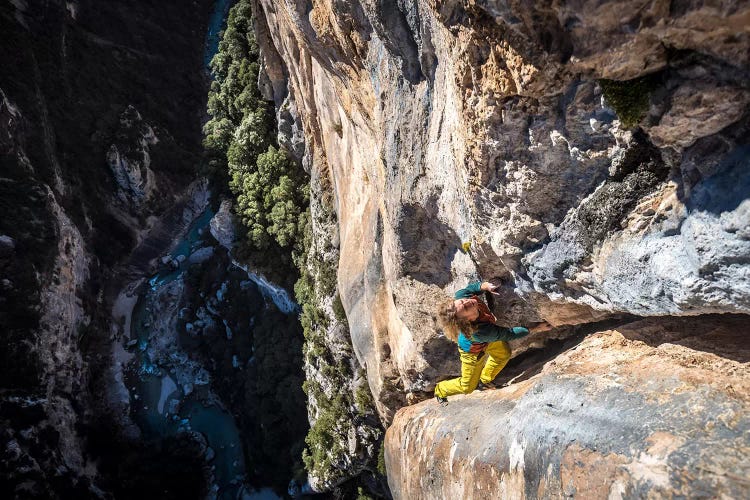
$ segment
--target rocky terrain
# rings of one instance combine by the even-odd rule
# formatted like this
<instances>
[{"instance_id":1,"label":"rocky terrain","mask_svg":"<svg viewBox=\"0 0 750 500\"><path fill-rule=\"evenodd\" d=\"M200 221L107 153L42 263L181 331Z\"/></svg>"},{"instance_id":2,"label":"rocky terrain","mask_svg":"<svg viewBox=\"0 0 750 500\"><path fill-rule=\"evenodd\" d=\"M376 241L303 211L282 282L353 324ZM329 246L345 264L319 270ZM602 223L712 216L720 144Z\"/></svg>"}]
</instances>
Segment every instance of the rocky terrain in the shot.
<instances>
[{"instance_id":1,"label":"rocky terrain","mask_svg":"<svg viewBox=\"0 0 750 500\"><path fill-rule=\"evenodd\" d=\"M750 7L744 1L713 5L654 1L566 2L275 2L257 0L257 33L263 56L261 87L278 105L282 138L327 189L336 215L337 288L349 325L354 353L366 373L382 423L390 427L386 453L391 491L402 498L448 496L469 492L473 482L456 473L456 484L440 483L422 493L413 482L430 476L410 473L430 446L445 446L443 426L424 423L424 415L439 415L447 428L475 436L463 408L508 408L537 382L551 398L568 390L564 384L550 381L575 370L571 353L521 388L467 398L443 411L425 403L394 415L406 403L427 397L437 381L457 373L456 349L441 335L433 314L435 302L478 276L504 285L494 311L506 326L547 321L556 327L550 335L533 337L515 349L542 348L581 332L597 332L595 324L646 317L696 317L695 323L720 328L722 320L705 315L750 313L749 264L748 69ZM497 494L541 496L575 491L579 463L603 463L609 453L635 471L652 459L672 471L688 439L663 438L709 425L703 412L680 428L667 425L670 413L645 408L657 434L635 435L619 449L612 444L627 423L614 421L618 403L624 411L675 387L670 374L652 381L647 369L627 375L640 393L613 403L613 434L555 450L550 459L524 468L520 464L550 453L561 435L550 430L550 440L532 450L506 434L493 441L486 472L506 479L486 484ZM703 487L733 495L748 492L741 463L747 422L738 420L731 435L708 430L702 447L726 448L726 476L700 475ZM691 493L679 483L704 466L693 461L671 476L608 471L605 492L634 493L656 487L666 494ZM714 376L685 390L711 393L735 411L748 408L746 394L727 391ZM612 332L579 344L581 355L596 359L603 350L600 337L625 359L636 354L612 340ZM456 460L467 465L482 453L470 446ZM422 448L405 442L408 429L419 429ZM578 400L590 393L583 376L574 383ZM593 378L610 376L607 363L591 367ZM726 365L728 371L743 369L746 358ZM484 425L502 428L508 423L500 416ZM717 354L722 363L739 344ZM739 316L732 328L744 330L744 316ZM684 368L699 380L709 373ZM484 429L472 443L486 443ZM675 396L670 405L692 404Z\"/></svg>"},{"instance_id":2,"label":"rocky terrain","mask_svg":"<svg viewBox=\"0 0 750 500\"><path fill-rule=\"evenodd\" d=\"M236 38L260 50L260 62L235 60L245 79L256 70L262 99L232 88L232 64L219 91L233 106L252 101L257 110L233 110L251 137L250 123L274 102L278 135L265 146L309 173L309 225L300 269L288 270L295 255L268 254L265 263L287 288L298 277L297 304L232 252L239 239L229 200L222 203L199 173L209 76L206 71L208 19L227 11L228 2L13 1L0 7L0 208L0 325L0 496L11 498L185 498L253 493L250 484L271 484L279 494L292 474L300 491L402 498L718 496L748 498L749 407L747 327L750 310L750 6L748 2L574 1L415 0L295 1L253 0ZM503 389L450 398L446 408L430 398L435 383L458 373L456 350L437 325L434 304L478 277L501 285L491 307L504 326L549 322L554 329L513 343L514 357L500 376Z\"/></svg>"},{"instance_id":3,"label":"rocky terrain","mask_svg":"<svg viewBox=\"0 0 750 500\"><path fill-rule=\"evenodd\" d=\"M740 498L747 495L748 459L748 364L750 352L743 343L745 318L713 316L698 319L643 320L593 334L568 346L565 352L542 366L527 365L527 370L542 369L533 378L521 377L501 390L456 397L444 408L427 401L398 411L386 439L386 461L394 498L486 498L489 491L513 498L553 498L582 496L589 498L697 497L702 496Z\"/></svg>"},{"instance_id":4,"label":"rocky terrain","mask_svg":"<svg viewBox=\"0 0 750 500\"><path fill-rule=\"evenodd\" d=\"M189 440L178 439L157 448L119 439L110 415L100 382L111 364L110 311L107 285L113 285L113 266L129 254L173 203L178 203L195 177L194 170L200 157L200 122L205 101L205 76L202 63L206 21L211 4L201 0L180 16L181 2L132 5L128 2L75 1L9 2L0 7L0 66L0 159L2 163L0 241L2 349L0 353L0 493L4 498L79 498L133 495L162 484L168 495L204 488L200 463ZM154 460L169 463L157 477L141 464ZM161 232L161 238L169 242L180 226ZM176 479L176 470L194 471L193 477Z\"/></svg>"}]
</instances>

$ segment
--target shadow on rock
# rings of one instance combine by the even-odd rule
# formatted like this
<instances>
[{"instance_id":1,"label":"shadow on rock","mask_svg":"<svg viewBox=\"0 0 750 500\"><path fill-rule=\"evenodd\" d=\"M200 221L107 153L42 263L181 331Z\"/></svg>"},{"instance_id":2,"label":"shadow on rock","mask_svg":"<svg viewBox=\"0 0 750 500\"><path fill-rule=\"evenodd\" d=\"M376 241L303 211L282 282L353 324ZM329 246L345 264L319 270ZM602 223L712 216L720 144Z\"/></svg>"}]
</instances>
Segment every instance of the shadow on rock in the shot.
<instances>
[{"instance_id":1,"label":"shadow on rock","mask_svg":"<svg viewBox=\"0 0 750 500\"><path fill-rule=\"evenodd\" d=\"M496 385L505 386L527 380L541 372L545 364L551 361L564 352L576 347L590 334L600 331L617 328L621 325L628 324L633 321L633 317L623 317L572 327L562 327L541 335L545 336L541 347L532 337L532 342L527 348L511 359L495 380ZM513 349L519 351L524 347Z\"/></svg>"},{"instance_id":2,"label":"shadow on rock","mask_svg":"<svg viewBox=\"0 0 750 500\"><path fill-rule=\"evenodd\" d=\"M582 325L568 330L559 329L552 332L557 338L547 337L542 347L534 347L533 343L524 351L513 357L495 381L498 386L505 386L527 380L541 372L545 364L564 352L576 347L590 334L606 330L616 330L629 340L641 341L652 347L658 347L663 344L674 344L698 351L714 354L720 357L743 363L750 361L750 346L746 345L749 331L747 315L720 315L716 314L696 317L659 317L639 319L633 316Z\"/></svg>"},{"instance_id":3,"label":"shadow on rock","mask_svg":"<svg viewBox=\"0 0 750 500\"><path fill-rule=\"evenodd\" d=\"M653 347L657 347L663 344L672 344L717 355L717 356L743 363L750 361L750 346L747 341L750 330L750 318L745 315L723 315L718 314L692 317L648 318L625 325L617 330L627 339L641 341Z\"/></svg>"},{"instance_id":4,"label":"shadow on rock","mask_svg":"<svg viewBox=\"0 0 750 500\"><path fill-rule=\"evenodd\" d=\"M443 287L452 281L451 262L457 250L461 245L461 241L457 233L449 226L438 220L437 214L421 205L413 204L407 204L403 208L396 232L399 236L403 254L403 273L418 281Z\"/></svg>"}]
</instances>

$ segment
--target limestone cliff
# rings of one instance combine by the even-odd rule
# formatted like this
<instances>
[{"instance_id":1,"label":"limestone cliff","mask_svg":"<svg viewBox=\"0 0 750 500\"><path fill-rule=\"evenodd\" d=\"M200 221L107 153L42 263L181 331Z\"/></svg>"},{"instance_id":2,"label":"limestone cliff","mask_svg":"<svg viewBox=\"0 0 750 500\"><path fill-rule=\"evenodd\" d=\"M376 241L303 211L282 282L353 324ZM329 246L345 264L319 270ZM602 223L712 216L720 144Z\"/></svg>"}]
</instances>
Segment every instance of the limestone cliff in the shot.
<instances>
[{"instance_id":1,"label":"limestone cliff","mask_svg":"<svg viewBox=\"0 0 750 500\"><path fill-rule=\"evenodd\" d=\"M328 179L338 222L338 289L348 320L355 354L366 372L382 422L389 425L398 409L456 371L455 348L439 333L432 310L436 300L476 277L500 280L504 288L495 312L506 325L546 320L557 327L557 337L576 331L577 325L630 316L689 316L719 313L749 313L750 183L748 164L748 70L750 5L739 1L710 6L698 2L674 3L654 0L594 2L412 1L304 2L257 0L258 32L265 59L261 86L278 104L283 143L316 175ZM589 464L601 463L609 453L636 471L653 455L663 459L687 441L657 434L638 436L640 445L627 452L607 446L603 455L580 451ZM399 413L388 441L391 488L406 499L416 492L397 471L410 466L417 450L396 444L419 411L439 411L425 407ZM498 456L510 457L510 469L495 469L523 487L522 463L527 444L496 441ZM444 413L450 427L461 426L463 412ZM592 340L578 347L594 358L600 347ZM577 475L575 457L550 466L565 464L569 474ZM579 398L584 398L587 380L573 380ZM623 495L642 486L622 479ZM553 395L568 389L541 384ZM666 479L661 472L647 484L658 485ZM745 484L730 480L729 495ZM747 398L732 402L747 410ZM656 422L668 414L652 414Z\"/></svg>"},{"instance_id":2,"label":"limestone cliff","mask_svg":"<svg viewBox=\"0 0 750 500\"><path fill-rule=\"evenodd\" d=\"M486 498L497 495L503 498L635 498L710 497L745 498L748 493L748 405L750 401L747 348L714 349L715 343L742 345L745 319L714 316L698 320L646 320L590 335L544 366L539 374L498 390L454 398L445 408L428 401L399 410L386 436L387 469L395 498Z\"/></svg>"}]
</instances>

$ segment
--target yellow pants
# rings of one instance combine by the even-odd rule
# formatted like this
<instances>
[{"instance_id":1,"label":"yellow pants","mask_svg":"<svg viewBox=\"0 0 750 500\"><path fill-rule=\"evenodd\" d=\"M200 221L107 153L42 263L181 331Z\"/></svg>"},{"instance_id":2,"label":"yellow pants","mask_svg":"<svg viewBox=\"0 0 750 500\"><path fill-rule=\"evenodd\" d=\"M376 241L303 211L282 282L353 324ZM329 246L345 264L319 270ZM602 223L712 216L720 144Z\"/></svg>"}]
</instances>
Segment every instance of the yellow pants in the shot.
<instances>
[{"instance_id":1,"label":"yellow pants","mask_svg":"<svg viewBox=\"0 0 750 500\"><path fill-rule=\"evenodd\" d=\"M443 381L437 384L435 388L435 396L444 397L457 394L468 394L475 390L480 380L484 383L490 383L505 366L510 358L511 352L509 344L505 341L490 342L483 354L471 354L459 350L461 362L461 376L457 378Z\"/></svg>"}]
</instances>

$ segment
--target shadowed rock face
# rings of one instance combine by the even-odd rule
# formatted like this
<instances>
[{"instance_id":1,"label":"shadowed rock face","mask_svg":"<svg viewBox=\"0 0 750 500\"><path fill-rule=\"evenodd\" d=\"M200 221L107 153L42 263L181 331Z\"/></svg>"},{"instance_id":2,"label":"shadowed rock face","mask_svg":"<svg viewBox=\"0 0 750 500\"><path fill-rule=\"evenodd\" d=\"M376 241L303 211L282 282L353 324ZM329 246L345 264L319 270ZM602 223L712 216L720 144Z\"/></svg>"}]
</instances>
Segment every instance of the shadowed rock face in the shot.
<instances>
[{"instance_id":1,"label":"shadowed rock face","mask_svg":"<svg viewBox=\"0 0 750 500\"><path fill-rule=\"evenodd\" d=\"M203 476L189 443L171 443L162 450L149 450L137 444L120 442L104 407L104 373L110 365L110 328L106 286L112 283L111 269L138 244L144 230L167 210L191 181L200 151L200 121L205 109L205 84L202 57L210 1L193 2L188 10L182 2L56 1L4 2L0 9L0 30L3 46L0 56L0 189L0 345L0 496L7 498L101 498L112 492L135 497L142 491L169 490L177 496L201 491ZM173 463L158 478L139 464L151 460ZM175 469L196 472L192 477L175 480ZM109 484L113 470L129 478ZM160 234L167 242L175 235Z\"/></svg>"},{"instance_id":2,"label":"shadowed rock face","mask_svg":"<svg viewBox=\"0 0 750 500\"><path fill-rule=\"evenodd\" d=\"M692 322L648 320L593 334L543 367L540 374L506 388L450 398L447 408L430 401L399 410L386 435L386 459L390 485L395 498L487 498L492 497L543 498L582 495L593 498L617 498L715 495L742 498L750 494L747 465L750 393L747 362L750 352L744 345L743 320L714 317ZM734 346L732 359L719 357L728 345Z\"/></svg>"}]
</instances>

